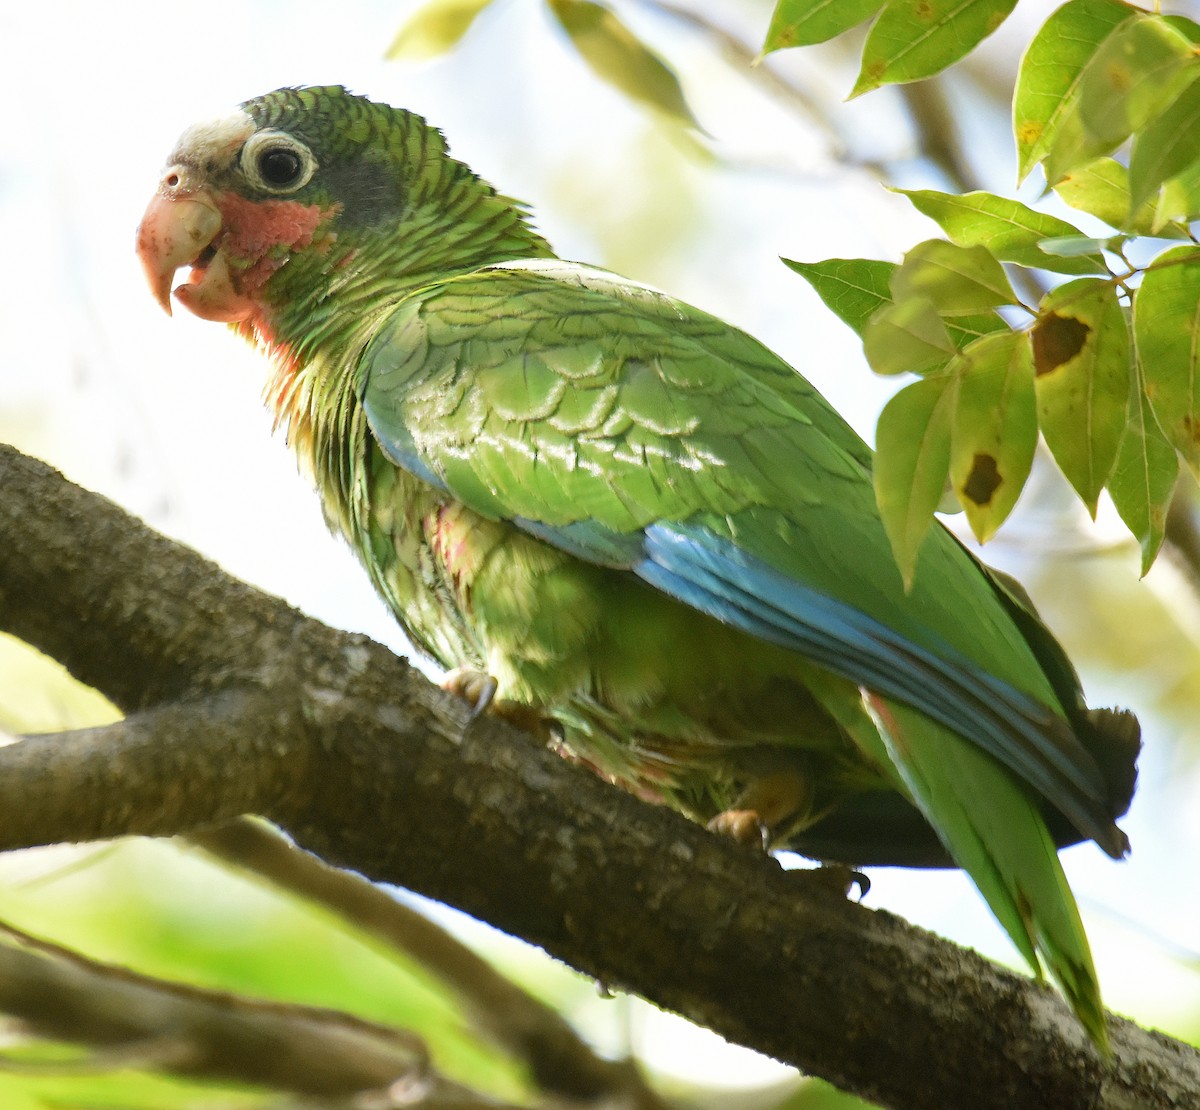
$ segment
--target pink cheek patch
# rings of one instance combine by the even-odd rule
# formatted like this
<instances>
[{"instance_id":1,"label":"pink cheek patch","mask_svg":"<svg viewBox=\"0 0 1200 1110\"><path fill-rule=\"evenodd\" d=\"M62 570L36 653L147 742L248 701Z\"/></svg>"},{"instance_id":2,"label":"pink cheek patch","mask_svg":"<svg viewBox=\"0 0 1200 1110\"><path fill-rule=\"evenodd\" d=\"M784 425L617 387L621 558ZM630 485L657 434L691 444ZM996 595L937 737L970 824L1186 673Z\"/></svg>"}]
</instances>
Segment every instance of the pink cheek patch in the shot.
<instances>
[{"instance_id":1,"label":"pink cheek patch","mask_svg":"<svg viewBox=\"0 0 1200 1110\"><path fill-rule=\"evenodd\" d=\"M306 205L290 200L249 200L234 194L224 194L218 202L225 228L217 245L238 271L238 284L245 290L258 289L285 263L288 253L311 246L318 228L322 222L335 213L337 206Z\"/></svg>"}]
</instances>

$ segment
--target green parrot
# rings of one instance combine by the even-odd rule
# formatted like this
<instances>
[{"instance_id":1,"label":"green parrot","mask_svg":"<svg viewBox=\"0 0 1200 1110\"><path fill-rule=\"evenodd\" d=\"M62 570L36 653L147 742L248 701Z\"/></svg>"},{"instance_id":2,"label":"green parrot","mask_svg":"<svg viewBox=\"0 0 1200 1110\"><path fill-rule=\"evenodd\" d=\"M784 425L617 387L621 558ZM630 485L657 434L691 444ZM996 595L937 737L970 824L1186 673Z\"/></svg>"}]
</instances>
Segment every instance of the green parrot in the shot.
<instances>
[{"instance_id":1,"label":"green parrot","mask_svg":"<svg viewBox=\"0 0 1200 1110\"><path fill-rule=\"evenodd\" d=\"M934 526L906 591L874 502L870 450L803 377L747 334L660 292L595 267L559 260L516 203L449 156L442 134L416 115L332 87L279 89L182 134L138 231L138 250L155 296L169 313L175 271L191 267L173 297L199 317L227 323L271 356L266 402L319 491L329 525L344 534L410 639L450 672L448 687L533 728L613 781L742 839L760 837L826 863L964 868L1031 967L1050 971L1098 1045L1106 1044L1104 1017L1087 940L1055 848L1089 838L1116 859L1129 849L1115 822L1132 799L1139 734L1132 714L1087 708L1072 666L1017 584L980 564L945 528Z\"/></svg>"}]
</instances>

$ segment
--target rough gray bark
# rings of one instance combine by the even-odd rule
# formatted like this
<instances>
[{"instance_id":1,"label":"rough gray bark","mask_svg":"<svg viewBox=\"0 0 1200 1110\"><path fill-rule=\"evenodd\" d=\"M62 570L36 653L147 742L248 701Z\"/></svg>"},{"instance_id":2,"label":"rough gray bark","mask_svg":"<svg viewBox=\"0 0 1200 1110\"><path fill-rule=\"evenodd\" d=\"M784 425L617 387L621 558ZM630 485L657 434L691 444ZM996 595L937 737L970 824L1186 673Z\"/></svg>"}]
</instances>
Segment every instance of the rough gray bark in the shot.
<instances>
[{"instance_id":1,"label":"rough gray bark","mask_svg":"<svg viewBox=\"0 0 1200 1110\"><path fill-rule=\"evenodd\" d=\"M864 1097L898 1108L1047 1106L1070 1110L1194 1106L1200 1098L1200 1052L1112 1017L1113 1061L1101 1060L1056 994L883 912L873 912L661 809L648 806L559 759L533 740L490 719L467 726L463 708L378 644L324 627L226 575L193 553L154 534L107 501L68 484L44 465L0 447L0 626L52 655L131 714L120 725L33 739L0 750L0 848L116 835L181 833L247 811L267 816L330 861L448 902L534 943L607 984L629 990Z\"/></svg>"}]
</instances>

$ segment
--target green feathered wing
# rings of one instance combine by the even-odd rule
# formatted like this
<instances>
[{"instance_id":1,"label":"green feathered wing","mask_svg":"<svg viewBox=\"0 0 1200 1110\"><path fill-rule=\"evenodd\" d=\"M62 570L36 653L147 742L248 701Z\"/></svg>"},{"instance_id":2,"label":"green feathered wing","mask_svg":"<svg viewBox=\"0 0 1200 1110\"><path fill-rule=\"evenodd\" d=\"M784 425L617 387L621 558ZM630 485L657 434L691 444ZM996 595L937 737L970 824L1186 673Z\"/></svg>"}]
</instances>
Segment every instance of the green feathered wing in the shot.
<instances>
[{"instance_id":1,"label":"green feathered wing","mask_svg":"<svg viewBox=\"0 0 1200 1110\"><path fill-rule=\"evenodd\" d=\"M791 654L812 694L870 765L921 811L955 861L969 872L1014 943L1036 969L1039 954L1093 1034L1103 1039L1102 1014L1088 945L1043 815L1048 812L1118 856L1126 845L1112 819L1121 809L1098 763L1096 730L1061 651L1034 643L1023 626L1037 620L941 527L930 531L911 592L905 592L874 503L869 450L806 381L751 337L671 298L596 270L553 260L487 267L422 288L396 307L360 360L357 386L370 428L391 461L455 502L585 564L642 584L675 601L700 638L712 619ZM471 598L481 628L489 625L488 597ZM696 658L681 646L678 668ZM637 643L621 645L636 663Z\"/></svg>"}]
</instances>

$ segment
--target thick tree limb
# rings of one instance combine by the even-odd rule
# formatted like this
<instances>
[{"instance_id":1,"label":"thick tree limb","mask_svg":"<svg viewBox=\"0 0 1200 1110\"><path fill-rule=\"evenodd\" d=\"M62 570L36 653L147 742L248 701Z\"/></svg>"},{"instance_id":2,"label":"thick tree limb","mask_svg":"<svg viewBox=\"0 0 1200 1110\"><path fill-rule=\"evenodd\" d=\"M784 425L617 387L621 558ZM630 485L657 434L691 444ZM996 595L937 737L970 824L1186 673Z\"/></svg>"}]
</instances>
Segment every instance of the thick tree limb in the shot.
<instances>
[{"instance_id":1,"label":"thick tree limb","mask_svg":"<svg viewBox=\"0 0 1200 1110\"><path fill-rule=\"evenodd\" d=\"M1053 1107L1066 1110L1175 1107L1195 1102L1200 1091L1200 1052L1112 1017L1113 1062L1100 1060L1060 999L1047 990L882 912L871 912L683 820L610 787L496 721L483 719L465 730L464 710L379 645L330 630L226 576L198 556L154 535L109 503L68 484L43 465L0 447L0 626L48 652L128 710L145 710L189 696L224 714L222 727L189 726L184 711L143 714L132 729L111 732L110 759L131 766L161 745L180 779L162 783L163 803L151 813L127 812L130 831L183 832L232 807L208 795L217 765L237 805L268 816L327 859L453 904L536 944L606 983L632 989L725 1035L892 1107ZM99 739L91 732L41 742L40 758L72 781L78 808L67 832L55 824L63 786L29 772L21 744L0 750L0 847L113 834L112 806L87 794L95 779L71 750ZM5 784L20 773L21 798Z\"/></svg>"}]
</instances>

